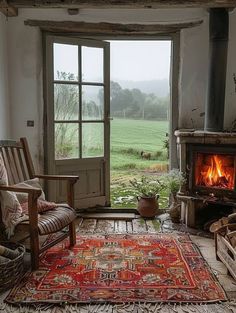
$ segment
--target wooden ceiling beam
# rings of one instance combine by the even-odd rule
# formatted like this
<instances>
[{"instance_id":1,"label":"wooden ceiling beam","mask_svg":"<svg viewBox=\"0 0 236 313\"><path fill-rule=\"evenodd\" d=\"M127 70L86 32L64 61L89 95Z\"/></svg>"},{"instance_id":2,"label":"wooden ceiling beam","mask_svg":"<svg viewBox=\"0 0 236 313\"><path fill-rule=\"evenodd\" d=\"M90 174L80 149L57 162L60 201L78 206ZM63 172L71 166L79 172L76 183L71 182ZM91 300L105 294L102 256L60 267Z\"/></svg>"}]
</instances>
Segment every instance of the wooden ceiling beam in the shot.
<instances>
[{"instance_id":1,"label":"wooden ceiling beam","mask_svg":"<svg viewBox=\"0 0 236 313\"><path fill-rule=\"evenodd\" d=\"M227 7L229 8L236 7L236 0L41 0L8 0L9 5L20 8L27 8L32 7L45 8L49 7L54 8L111 8L200 8L198 7L206 8Z\"/></svg>"},{"instance_id":2,"label":"wooden ceiling beam","mask_svg":"<svg viewBox=\"0 0 236 313\"><path fill-rule=\"evenodd\" d=\"M0 12L1 12L7 17L14 17L18 15L18 10L17 8L10 5L9 5L8 1L4 0L0 0Z\"/></svg>"},{"instance_id":3,"label":"wooden ceiling beam","mask_svg":"<svg viewBox=\"0 0 236 313\"><path fill-rule=\"evenodd\" d=\"M173 33L179 31L180 29L194 27L199 25L204 21L199 20L192 22L181 23L161 24L160 23L154 24L130 24L108 23L90 23L84 22L62 21L33 20L26 20L24 25L33 26L37 26L46 31L55 32L65 32L76 33L84 35L95 35L93 34L104 36L116 36L123 35L121 36L144 35L154 35L166 33Z\"/></svg>"}]
</instances>

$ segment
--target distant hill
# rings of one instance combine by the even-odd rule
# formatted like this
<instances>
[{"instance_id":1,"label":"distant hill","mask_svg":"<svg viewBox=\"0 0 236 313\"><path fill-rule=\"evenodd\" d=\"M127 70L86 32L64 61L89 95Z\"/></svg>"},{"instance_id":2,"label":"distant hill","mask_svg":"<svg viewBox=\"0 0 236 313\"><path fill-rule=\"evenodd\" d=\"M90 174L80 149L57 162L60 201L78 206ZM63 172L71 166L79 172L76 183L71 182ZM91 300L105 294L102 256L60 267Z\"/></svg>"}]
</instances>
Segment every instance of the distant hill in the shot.
<instances>
[{"instance_id":1,"label":"distant hill","mask_svg":"<svg viewBox=\"0 0 236 313\"><path fill-rule=\"evenodd\" d=\"M118 82L123 89L132 89L136 88L141 90L143 92L148 94L153 93L157 96L159 97L163 97L167 96L170 92L169 85L169 80L167 79L162 79L164 80L160 80L140 81L131 81L117 80L113 80L117 82Z\"/></svg>"}]
</instances>

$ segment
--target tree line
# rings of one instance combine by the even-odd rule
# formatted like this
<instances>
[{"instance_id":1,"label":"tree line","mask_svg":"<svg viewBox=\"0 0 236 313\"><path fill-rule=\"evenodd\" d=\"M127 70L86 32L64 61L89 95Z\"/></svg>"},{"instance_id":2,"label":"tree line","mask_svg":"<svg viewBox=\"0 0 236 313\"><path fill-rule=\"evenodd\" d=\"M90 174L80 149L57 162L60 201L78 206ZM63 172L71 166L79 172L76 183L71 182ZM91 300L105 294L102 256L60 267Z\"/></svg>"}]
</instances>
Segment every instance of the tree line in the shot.
<instances>
[{"instance_id":1,"label":"tree line","mask_svg":"<svg viewBox=\"0 0 236 313\"><path fill-rule=\"evenodd\" d=\"M152 93L145 93L136 88L132 89L122 88L118 82L111 81L110 88L110 107L111 115L115 117L152 120L167 120L168 118L169 100L170 102L169 96L163 97L159 97ZM78 115L78 103L79 99L77 86L68 84L56 84L54 91L55 116L56 120L70 119L74 116ZM82 93L82 99L83 115L89 117L102 116L103 112L103 89L101 88L95 97L97 96L97 100L85 100ZM61 72L56 74L60 80L70 81L71 80L75 80L73 74Z\"/></svg>"},{"instance_id":2,"label":"tree line","mask_svg":"<svg viewBox=\"0 0 236 313\"><path fill-rule=\"evenodd\" d=\"M117 82L111 81L110 90L110 107L112 116L117 117L143 119L168 120L169 97L167 95L165 98L157 97L154 93L148 94L144 93L139 89L123 89Z\"/></svg>"}]
</instances>

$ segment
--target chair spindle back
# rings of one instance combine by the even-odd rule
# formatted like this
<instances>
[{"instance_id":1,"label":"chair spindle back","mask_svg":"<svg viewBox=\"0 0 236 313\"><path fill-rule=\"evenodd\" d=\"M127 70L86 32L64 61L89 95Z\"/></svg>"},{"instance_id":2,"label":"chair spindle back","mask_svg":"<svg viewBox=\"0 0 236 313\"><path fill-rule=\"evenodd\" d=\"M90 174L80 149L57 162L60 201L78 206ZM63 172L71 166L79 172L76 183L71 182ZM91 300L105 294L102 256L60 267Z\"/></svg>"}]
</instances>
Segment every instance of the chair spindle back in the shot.
<instances>
[{"instance_id":1,"label":"chair spindle back","mask_svg":"<svg viewBox=\"0 0 236 313\"><path fill-rule=\"evenodd\" d=\"M0 152L2 156L7 172L8 176L9 185L13 185L26 180L34 178L34 170L32 160L30 155L28 146L27 142L25 138L21 138L20 141L8 140L0 140Z\"/></svg>"}]
</instances>

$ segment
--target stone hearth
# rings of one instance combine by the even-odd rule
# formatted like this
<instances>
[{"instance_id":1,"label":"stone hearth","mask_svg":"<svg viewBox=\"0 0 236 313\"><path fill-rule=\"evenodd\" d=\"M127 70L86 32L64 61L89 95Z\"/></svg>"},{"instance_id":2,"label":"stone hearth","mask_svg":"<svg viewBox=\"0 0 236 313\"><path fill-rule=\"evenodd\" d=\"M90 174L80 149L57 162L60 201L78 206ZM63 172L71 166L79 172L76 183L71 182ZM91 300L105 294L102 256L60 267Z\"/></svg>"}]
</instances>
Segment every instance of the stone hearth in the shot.
<instances>
[{"instance_id":1,"label":"stone hearth","mask_svg":"<svg viewBox=\"0 0 236 313\"><path fill-rule=\"evenodd\" d=\"M236 211L236 187L235 183L236 171L236 133L220 132L194 131L188 130L178 130L174 132L177 139L177 143L179 166L181 171L186 174L187 181L179 193L178 197L181 201L181 219L188 227L198 227L200 215L207 215L209 212L209 216L204 219L209 218L209 222L215 218L217 219L221 214L226 215ZM214 153L225 155L230 155L234 165L234 187L231 189L221 187L219 188L214 187L214 188L205 187L197 188L194 184L194 169L196 160L193 156L197 149L209 154ZM214 212L212 216L210 212Z\"/></svg>"}]
</instances>

